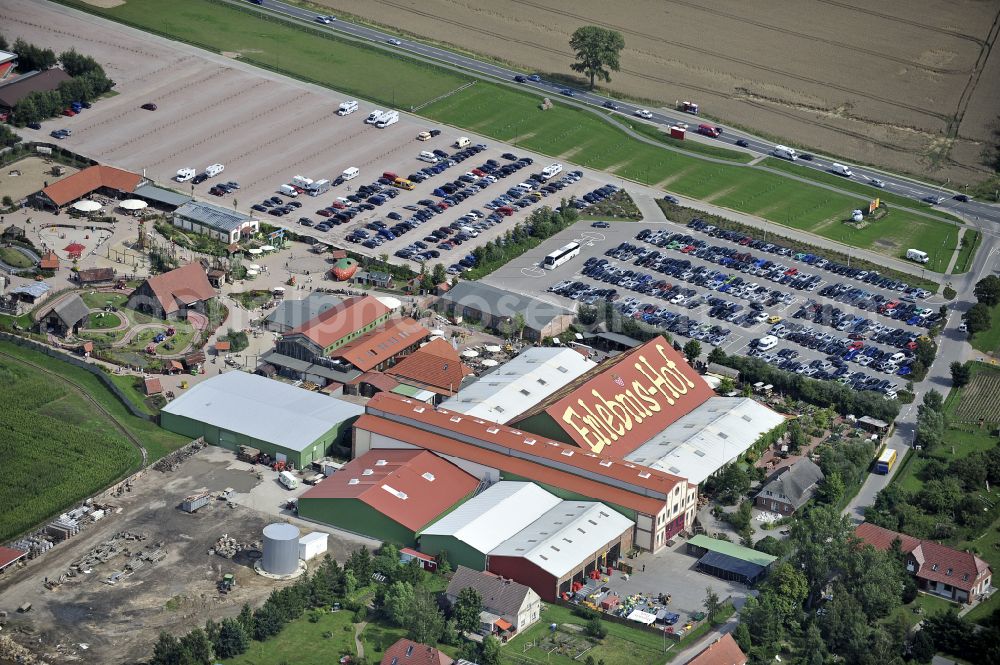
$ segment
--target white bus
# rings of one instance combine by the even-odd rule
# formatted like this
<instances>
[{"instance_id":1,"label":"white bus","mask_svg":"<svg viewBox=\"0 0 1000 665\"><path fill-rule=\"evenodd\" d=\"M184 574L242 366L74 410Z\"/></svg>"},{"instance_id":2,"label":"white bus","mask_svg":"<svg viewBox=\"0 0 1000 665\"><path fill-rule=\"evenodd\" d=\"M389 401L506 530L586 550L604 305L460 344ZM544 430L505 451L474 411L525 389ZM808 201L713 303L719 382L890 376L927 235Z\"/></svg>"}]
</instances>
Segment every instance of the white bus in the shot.
<instances>
[{"instance_id":1,"label":"white bus","mask_svg":"<svg viewBox=\"0 0 1000 665\"><path fill-rule=\"evenodd\" d=\"M543 262L543 267L547 269L553 269L567 262L578 255L579 255L581 247L578 243L572 242L546 256Z\"/></svg>"}]
</instances>

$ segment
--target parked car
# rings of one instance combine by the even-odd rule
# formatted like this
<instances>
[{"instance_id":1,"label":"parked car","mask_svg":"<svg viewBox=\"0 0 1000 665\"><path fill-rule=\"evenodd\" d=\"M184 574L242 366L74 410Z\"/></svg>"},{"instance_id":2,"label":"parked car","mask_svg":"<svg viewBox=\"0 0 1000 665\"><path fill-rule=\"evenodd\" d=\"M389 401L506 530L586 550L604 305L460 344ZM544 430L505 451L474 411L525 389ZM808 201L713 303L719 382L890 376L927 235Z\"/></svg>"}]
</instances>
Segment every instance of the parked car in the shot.
<instances>
[{"instance_id":1,"label":"parked car","mask_svg":"<svg viewBox=\"0 0 1000 665\"><path fill-rule=\"evenodd\" d=\"M145 110L152 111L156 111L158 106L154 103L148 102L150 103L144 103L140 108Z\"/></svg>"},{"instance_id":2,"label":"parked car","mask_svg":"<svg viewBox=\"0 0 1000 665\"><path fill-rule=\"evenodd\" d=\"M743 148L749 147L749 143L747 140L743 139L739 139L736 141L736 145L740 147L745 147Z\"/></svg>"}]
</instances>

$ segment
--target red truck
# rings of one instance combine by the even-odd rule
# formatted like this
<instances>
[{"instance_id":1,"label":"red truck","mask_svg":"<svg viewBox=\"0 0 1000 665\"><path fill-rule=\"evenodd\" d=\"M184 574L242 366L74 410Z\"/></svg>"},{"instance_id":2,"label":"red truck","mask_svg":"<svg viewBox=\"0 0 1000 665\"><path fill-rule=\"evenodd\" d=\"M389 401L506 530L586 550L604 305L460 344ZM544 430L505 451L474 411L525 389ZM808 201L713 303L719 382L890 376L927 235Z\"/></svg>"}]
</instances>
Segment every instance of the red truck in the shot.
<instances>
[{"instance_id":1,"label":"red truck","mask_svg":"<svg viewBox=\"0 0 1000 665\"><path fill-rule=\"evenodd\" d=\"M698 133L707 136L715 138L720 136L723 130L721 128L706 124L700 124L697 129Z\"/></svg>"}]
</instances>

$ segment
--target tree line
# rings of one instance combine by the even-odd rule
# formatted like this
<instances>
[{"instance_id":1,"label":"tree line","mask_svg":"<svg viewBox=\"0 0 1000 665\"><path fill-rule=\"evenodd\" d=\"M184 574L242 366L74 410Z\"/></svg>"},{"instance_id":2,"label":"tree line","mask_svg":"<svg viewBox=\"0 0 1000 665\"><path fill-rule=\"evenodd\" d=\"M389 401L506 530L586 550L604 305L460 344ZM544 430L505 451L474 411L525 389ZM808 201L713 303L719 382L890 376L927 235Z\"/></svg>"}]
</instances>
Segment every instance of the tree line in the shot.
<instances>
[{"instance_id":1,"label":"tree line","mask_svg":"<svg viewBox=\"0 0 1000 665\"><path fill-rule=\"evenodd\" d=\"M474 280L487 275L541 242L567 228L579 219L578 211L563 200L558 211L546 206L532 212L524 223L518 223L502 236L474 248L471 253L476 261L475 268L464 275L465 279Z\"/></svg>"}]
</instances>

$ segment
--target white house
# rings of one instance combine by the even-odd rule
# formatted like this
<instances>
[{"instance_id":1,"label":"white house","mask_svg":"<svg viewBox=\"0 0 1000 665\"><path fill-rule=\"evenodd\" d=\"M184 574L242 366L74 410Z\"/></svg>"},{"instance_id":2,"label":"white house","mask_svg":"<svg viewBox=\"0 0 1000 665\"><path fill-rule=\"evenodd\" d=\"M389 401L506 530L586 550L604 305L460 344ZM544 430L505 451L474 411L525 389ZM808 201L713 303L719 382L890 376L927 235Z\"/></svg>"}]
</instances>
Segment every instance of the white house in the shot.
<instances>
[{"instance_id":1,"label":"white house","mask_svg":"<svg viewBox=\"0 0 1000 665\"><path fill-rule=\"evenodd\" d=\"M483 610L480 617L483 621L482 633L515 634L526 629L538 620L541 609L541 600L538 594L529 587L509 579L487 572L481 572L459 565L445 593L450 604L454 604L463 588L472 587L481 595Z\"/></svg>"}]
</instances>

